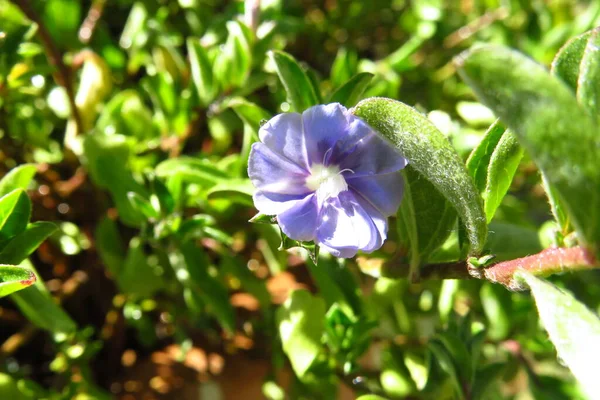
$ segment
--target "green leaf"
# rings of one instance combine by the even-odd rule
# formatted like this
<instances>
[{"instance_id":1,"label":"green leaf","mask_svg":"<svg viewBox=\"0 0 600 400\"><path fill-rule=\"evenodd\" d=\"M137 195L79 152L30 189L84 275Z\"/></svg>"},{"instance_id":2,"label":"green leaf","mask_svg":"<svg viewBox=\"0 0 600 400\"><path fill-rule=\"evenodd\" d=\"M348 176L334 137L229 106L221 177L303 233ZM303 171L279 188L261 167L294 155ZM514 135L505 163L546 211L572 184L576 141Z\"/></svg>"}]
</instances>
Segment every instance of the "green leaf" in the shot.
<instances>
[{"instance_id":1,"label":"green leaf","mask_svg":"<svg viewBox=\"0 0 600 400\"><path fill-rule=\"evenodd\" d=\"M539 252L543 249L539 239L538 231L509 223L499 222L492 222L489 227L490 232L485 247L491 254L495 255L494 261L504 261L522 257Z\"/></svg>"},{"instance_id":2,"label":"green leaf","mask_svg":"<svg viewBox=\"0 0 600 400\"><path fill-rule=\"evenodd\" d=\"M139 194L134 192L127 192L126 196L130 203L132 208L141 214L148 219L156 219L160 217L159 211L154 208L150 202Z\"/></svg>"},{"instance_id":3,"label":"green leaf","mask_svg":"<svg viewBox=\"0 0 600 400\"><path fill-rule=\"evenodd\" d=\"M214 186L207 191L207 197L209 200L214 199L224 199L247 206L253 206L252 196L255 190L255 189L249 179L232 179L220 183Z\"/></svg>"},{"instance_id":4,"label":"green leaf","mask_svg":"<svg viewBox=\"0 0 600 400\"><path fill-rule=\"evenodd\" d=\"M578 79L580 74L580 66L588 40L593 31L589 31L571 39L565 44L563 46L556 55L552 63L552 73L560 78L575 92L577 88Z\"/></svg>"},{"instance_id":5,"label":"green leaf","mask_svg":"<svg viewBox=\"0 0 600 400\"><path fill-rule=\"evenodd\" d=\"M21 189L26 190L29 186L35 174L37 169L35 164L23 164L10 170L0 181L0 197L4 196L15 189Z\"/></svg>"},{"instance_id":6,"label":"green leaf","mask_svg":"<svg viewBox=\"0 0 600 400\"><path fill-rule=\"evenodd\" d=\"M119 216L122 222L130 226L139 226L144 220L140 214L134 209L127 197L127 192L135 192L143 196L148 197L147 189L135 180L128 166L128 162L131 151L130 145L127 138L122 135L87 135L84 142L84 153L87 160L87 167L94 182L99 186L108 190L119 212Z\"/></svg>"},{"instance_id":7,"label":"green leaf","mask_svg":"<svg viewBox=\"0 0 600 400\"><path fill-rule=\"evenodd\" d=\"M207 53L201 43L200 39L194 38L187 38L187 47L189 55L191 69L192 79L200 100L203 105L209 105L214 99L219 90L215 80L212 67Z\"/></svg>"},{"instance_id":8,"label":"green leaf","mask_svg":"<svg viewBox=\"0 0 600 400\"><path fill-rule=\"evenodd\" d=\"M483 195L484 205L487 221L491 221L502 200L508 191L524 153L523 149L519 144L517 138L509 131L505 131L502 137L498 143L491 156L488 172L486 186Z\"/></svg>"},{"instance_id":9,"label":"green leaf","mask_svg":"<svg viewBox=\"0 0 600 400\"><path fill-rule=\"evenodd\" d=\"M323 300L313 296L307 290L294 290L286 301L277 311L276 316L284 352L289 357L293 370L301 380L322 351L321 339L325 328L325 304Z\"/></svg>"},{"instance_id":10,"label":"green leaf","mask_svg":"<svg viewBox=\"0 0 600 400\"><path fill-rule=\"evenodd\" d=\"M412 200L415 216L418 240L419 255L422 260L426 260L427 256L443 244L455 227L456 220L457 216L456 211L431 182L424 178L409 165L406 170L404 175L406 179L405 185L410 186L410 195Z\"/></svg>"},{"instance_id":11,"label":"green leaf","mask_svg":"<svg viewBox=\"0 0 600 400\"><path fill-rule=\"evenodd\" d=\"M144 297L150 297L164 286L164 280L162 268L155 265L151 265L148 261L148 257L144 250L144 242L138 237L133 237L129 243L129 248L123 264L122 270L116 275L116 279L122 291L129 294L135 294Z\"/></svg>"},{"instance_id":12,"label":"green leaf","mask_svg":"<svg viewBox=\"0 0 600 400\"><path fill-rule=\"evenodd\" d=\"M471 244L471 252L477 255L483 248L487 233L487 226L482 201L473 182L460 158L447 140L426 117L407 105L390 99L378 98L372 98L361 101L355 108L354 113L363 119L390 141L395 148L408 159L410 164L420 175L428 180L456 209L467 230L468 237Z\"/></svg>"},{"instance_id":13,"label":"green leaf","mask_svg":"<svg viewBox=\"0 0 600 400\"><path fill-rule=\"evenodd\" d=\"M0 248L2 248L9 240L25 230L29 221L32 207L31 202L25 191L21 189L16 189L0 199Z\"/></svg>"},{"instance_id":14,"label":"green leaf","mask_svg":"<svg viewBox=\"0 0 600 400\"><path fill-rule=\"evenodd\" d=\"M480 294L481 304L485 315L488 321L487 329L489 337L493 340L497 341L505 339L510 332L511 324L512 306L511 293L502 286L485 282L481 288Z\"/></svg>"},{"instance_id":15,"label":"green leaf","mask_svg":"<svg viewBox=\"0 0 600 400\"><path fill-rule=\"evenodd\" d=\"M306 73L292 56L282 51L271 51L269 56L275 64L278 75L288 95L288 99L291 104L293 111L302 112L314 105L318 104L318 99L315 89Z\"/></svg>"},{"instance_id":16,"label":"green leaf","mask_svg":"<svg viewBox=\"0 0 600 400\"><path fill-rule=\"evenodd\" d=\"M519 276L527 283L535 300L541 321L557 350L558 356L570 369L586 393L592 398L600 392L600 381L595 370L592 366L600 359L600 348L597 344L600 340L600 318L581 303L571 294L559 289L555 285L526 272L518 272Z\"/></svg>"},{"instance_id":17,"label":"green leaf","mask_svg":"<svg viewBox=\"0 0 600 400\"><path fill-rule=\"evenodd\" d=\"M590 35L580 64L577 91L577 100L595 117L600 116L600 28L596 28Z\"/></svg>"},{"instance_id":18,"label":"green leaf","mask_svg":"<svg viewBox=\"0 0 600 400\"><path fill-rule=\"evenodd\" d=\"M125 250L121 236L116 223L108 217L104 217L97 226L94 237L95 237L95 241L96 249L103 263L114 276L118 276L123 267L125 256Z\"/></svg>"},{"instance_id":19,"label":"green leaf","mask_svg":"<svg viewBox=\"0 0 600 400\"><path fill-rule=\"evenodd\" d=\"M196 246L195 242L189 241L181 245L181 253L177 252L172 252L169 258L174 269L177 277L183 285L196 292L201 299L206 304L225 330L231 335L235 330L236 324L235 312L229 300L229 295L226 287L219 279L208 272L210 265L210 261L202 249Z\"/></svg>"},{"instance_id":20,"label":"green leaf","mask_svg":"<svg viewBox=\"0 0 600 400\"><path fill-rule=\"evenodd\" d=\"M36 283L21 291L11 294L10 297L16 304L20 310L32 323L41 328L53 333L72 333L77 329L77 325L63 309L55 301L49 293L46 288L43 281L30 263L27 261L20 266L25 268L25 264L37 277Z\"/></svg>"},{"instance_id":21,"label":"green leaf","mask_svg":"<svg viewBox=\"0 0 600 400\"><path fill-rule=\"evenodd\" d=\"M251 127L254 132L256 137L262 121L270 119L271 115L265 110L256 104L248 101L241 97L232 97L227 99L223 102L222 107L227 108L231 108L240 118L244 123Z\"/></svg>"},{"instance_id":22,"label":"green leaf","mask_svg":"<svg viewBox=\"0 0 600 400\"><path fill-rule=\"evenodd\" d=\"M32 271L28 269L16 266L4 265L0 265L0 298L25 288L35 283L36 277Z\"/></svg>"},{"instance_id":23,"label":"green leaf","mask_svg":"<svg viewBox=\"0 0 600 400\"><path fill-rule=\"evenodd\" d=\"M338 259L321 256L318 261L318 265L308 259L306 264L315 283L319 289L319 293L325 301L328 310L335 302L346 315L357 316L361 314L361 305L360 292L355 279L349 269L339 263Z\"/></svg>"},{"instance_id":24,"label":"green leaf","mask_svg":"<svg viewBox=\"0 0 600 400\"><path fill-rule=\"evenodd\" d=\"M454 395L453 398L464 399L464 396L457 368L451 356L448 352L444 345L437 340L432 340L428 342L427 347L439 364L442 370L449 376L451 385L454 391Z\"/></svg>"},{"instance_id":25,"label":"green leaf","mask_svg":"<svg viewBox=\"0 0 600 400\"><path fill-rule=\"evenodd\" d=\"M484 194L487 183L487 178L490 161L494 151L503 135L505 131L505 127L501 124L500 120L496 120L488 129L485 135L479 144L471 153L466 163L468 171L473 178L476 186L480 193Z\"/></svg>"},{"instance_id":26,"label":"green leaf","mask_svg":"<svg viewBox=\"0 0 600 400\"><path fill-rule=\"evenodd\" d=\"M180 157L176 158L168 159L156 165L155 173L160 177L169 177L178 175L185 181L199 184L203 186L211 186L224 181L228 178L226 173L216 168L212 163L207 160L188 157Z\"/></svg>"},{"instance_id":27,"label":"green leaf","mask_svg":"<svg viewBox=\"0 0 600 400\"><path fill-rule=\"evenodd\" d=\"M524 152L516 138L510 131L506 130L498 119L490 127L481 142L473 151L467 161L467 167L484 199L484 208L488 224L492 219L497 209L509 189Z\"/></svg>"},{"instance_id":28,"label":"green leaf","mask_svg":"<svg viewBox=\"0 0 600 400\"><path fill-rule=\"evenodd\" d=\"M58 229L56 225L50 222L41 221L29 224L24 231L12 238L4 248L0 252L0 263L14 265L18 265L37 249L43 241Z\"/></svg>"},{"instance_id":29,"label":"green leaf","mask_svg":"<svg viewBox=\"0 0 600 400\"><path fill-rule=\"evenodd\" d=\"M346 82L333 93L329 99L329 103L337 102L347 107L353 107L360 100L362 95L370 83L374 76L373 74L365 72L356 75Z\"/></svg>"},{"instance_id":30,"label":"green leaf","mask_svg":"<svg viewBox=\"0 0 600 400\"><path fill-rule=\"evenodd\" d=\"M232 87L242 87L248 77L252 63L252 56L249 42L244 32L244 28L240 22L236 21L228 21L226 25L228 32L228 36L226 42L220 50L215 61L214 68L214 75L224 89L228 89Z\"/></svg>"},{"instance_id":31,"label":"green leaf","mask_svg":"<svg viewBox=\"0 0 600 400\"><path fill-rule=\"evenodd\" d=\"M600 241L600 171L597 167L598 151L600 140L594 120L579 106L573 93L562 81L553 77L540 65L520 53L499 46L483 46L460 55L457 62L461 76L473 89L481 101L493 110L517 137L556 190L583 241L597 252Z\"/></svg>"}]
</instances>

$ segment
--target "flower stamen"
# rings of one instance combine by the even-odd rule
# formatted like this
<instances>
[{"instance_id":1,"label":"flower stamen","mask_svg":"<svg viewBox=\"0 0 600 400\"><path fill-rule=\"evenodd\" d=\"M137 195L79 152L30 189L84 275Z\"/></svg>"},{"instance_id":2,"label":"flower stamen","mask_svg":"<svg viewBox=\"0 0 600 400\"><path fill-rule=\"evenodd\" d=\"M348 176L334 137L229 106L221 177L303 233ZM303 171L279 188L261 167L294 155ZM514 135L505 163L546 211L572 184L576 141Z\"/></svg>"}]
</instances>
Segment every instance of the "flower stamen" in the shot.
<instances>
[{"instance_id":1,"label":"flower stamen","mask_svg":"<svg viewBox=\"0 0 600 400\"><path fill-rule=\"evenodd\" d=\"M330 197L336 196L342 192L348 190L348 186L345 179L341 173L346 170L340 171L338 167L333 165L327 167L321 164L313 164L311 167L311 175L306 180L306 187L316 192L318 204L321 204Z\"/></svg>"}]
</instances>

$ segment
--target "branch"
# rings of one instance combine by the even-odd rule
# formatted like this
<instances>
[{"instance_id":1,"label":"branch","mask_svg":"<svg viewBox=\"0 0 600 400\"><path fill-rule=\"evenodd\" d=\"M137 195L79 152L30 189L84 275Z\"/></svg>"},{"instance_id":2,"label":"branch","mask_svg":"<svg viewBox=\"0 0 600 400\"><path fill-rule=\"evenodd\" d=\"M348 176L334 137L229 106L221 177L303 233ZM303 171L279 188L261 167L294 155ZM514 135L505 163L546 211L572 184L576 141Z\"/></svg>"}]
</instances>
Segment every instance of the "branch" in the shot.
<instances>
[{"instance_id":1,"label":"branch","mask_svg":"<svg viewBox=\"0 0 600 400\"><path fill-rule=\"evenodd\" d=\"M93 35L98 22L102 16L106 2L106 0L94 0L90 8L86 17L79 30L78 34L79 40L83 43L89 43Z\"/></svg>"},{"instance_id":2,"label":"branch","mask_svg":"<svg viewBox=\"0 0 600 400\"><path fill-rule=\"evenodd\" d=\"M580 246L569 248L550 248L534 255L497 263L487 267L475 268L469 265L467 261L461 261L449 263L422 265L420 272L420 280L469 279L473 278L482 279L501 284L512 290L522 290L527 289L515 277L515 273L519 271L526 271L537 276L545 276L562 272L594 269L600 267L592 253ZM407 278L409 270L407 265L394 266L384 265L381 272L383 276L394 278Z\"/></svg>"},{"instance_id":3,"label":"branch","mask_svg":"<svg viewBox=\"0 0 600 400\"><path fill-rule=\"evenodd\" d=\"M72 117L75 122L77 133L82 133L82 128L81 119L75 101L75 95L71 77L71 70L64 64L61 51L57 48L52 39L50 34L30 3L29 0L11 0L17 5L27 18L37 25L37 32L44 49L49 62L56 70L53 76L56 83L65 89L71 109Z\"/></svg>"},{"instance_id":4,"label":"branch","mask_svg":"<svg viewBox=\"0 0 600 400\"><path fill-rule=\"evenodd\" d=\"M498 263L481 270L469 270L478 278L483 278L495 283L499 283L512 290L523 290L527 288L518 280L514 276L517 271L525 271L537 276L546 276L557 273L598 268L599 266L592 253L580 246L569 248L552 248L546 249L537 254L513 260Z\"/></svg>"}]
</instances>

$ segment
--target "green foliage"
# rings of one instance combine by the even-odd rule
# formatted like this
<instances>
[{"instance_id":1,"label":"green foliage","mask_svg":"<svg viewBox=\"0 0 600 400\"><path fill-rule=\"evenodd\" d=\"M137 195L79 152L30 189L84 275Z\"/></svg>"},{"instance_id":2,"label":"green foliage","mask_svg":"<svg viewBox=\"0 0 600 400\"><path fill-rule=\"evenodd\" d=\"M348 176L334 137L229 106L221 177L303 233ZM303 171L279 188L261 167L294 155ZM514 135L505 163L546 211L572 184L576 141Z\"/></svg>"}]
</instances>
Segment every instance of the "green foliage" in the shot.
<instances>
[{"instance_id":1,"label":"green foliage","mask_svg":"<svg viewBox=\"0 0 600 400\"><path fill-rule=\"evenodd\" d=\"M0 181L0 282L2 337L0 399L100 399L144 395L180 398L179 385L210 398L240 397L239 382L248 398L330 399L351 394L358 399L504 399L518 388L520 397L584 399L597 393L593 376L597 333L600 286L596 270L552 276L553 284L524 274L533 295L511 292L493 282L522 268L538 274L596 267L600 237L598 151L598 48L599 2L502 2L477 0L457 4L437 0L320 2L314 1L101 1L49 0L42 2L0 0ZM261 126L276 114L333 102L340 102L375 128L410 161L402 176L404 198L396 215L390 218L386 242L379 250L348 260L335 259L316 244L294 241L281 232L275 215L256 214L253 204L254 187L247 174L248 158ZM175 362L197 370L198 379L187 380ZM157 377L144 378L157 361ZM227 378L217 377L222 362Z\"/></svg>"},{"instance_id":2,"label":"green foliage","mask_svg":"<svg viewBox=\"0 0 600 400\"><path fill-rule=\"evenodd\" d=\"M364 119L384 136L408 159L410 164L421 176L430 181L437 190L454 206L466 227L474 255L482 250L487 233L487 228L481 200L472 181L458 155L441 133L423 116L414 109L399 102L387 99L367 99L357 105L354 112L358 116Z\"/></svg>"},{"instance_id":3,"label":"green foliage","mask_svg":"<svg viewBox=\"0 0 600 400\"><path fill-rule=\"evenodd\" d=\"M587 394L592 397L600 390L598 381L590 366L594 364L598 358L598 348L594 345L600 335L600 320L596 314L592 312L570 294L550 283L527 273L520 273L520 276L530 288L538 309L541 321L548 333L550 338L557 348L558 355L571 370Z\"/></svg>"},{"instance_id":4,"label":"green foliage","mask_svg":"<svg viewBox=\"0 0 600 400\"><path fill-rule=\"evenodd\" d=\"M574 225L588 245L595 249L600 241L600 220L597 214L600 207L600 172L596 167L596 150L599 144L594 121L579 105L573 93L560 81L552 76L541 66L518 52L495 46L485 46L461 55L457 62L462 75L486 105L493 109L515 134L537 163L564 203ZM567 122L576 120L576 124Z\"/></svg>"}]
</instances>

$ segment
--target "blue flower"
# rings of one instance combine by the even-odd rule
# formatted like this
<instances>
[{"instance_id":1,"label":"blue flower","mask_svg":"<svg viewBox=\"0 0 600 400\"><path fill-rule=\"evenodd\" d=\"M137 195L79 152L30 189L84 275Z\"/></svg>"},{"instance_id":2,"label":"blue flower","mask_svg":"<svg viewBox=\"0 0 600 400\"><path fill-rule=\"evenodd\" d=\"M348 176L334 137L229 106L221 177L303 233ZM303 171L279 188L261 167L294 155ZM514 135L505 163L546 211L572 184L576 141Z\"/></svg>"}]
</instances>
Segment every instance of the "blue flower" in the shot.
<instances>
[{"instance_id":1,"label":"blue flower","mask_svg":"<svg viewBox=\"0 0 600 400\"><path fill-rule=\"evenodd\" d=\"M249 159L248 174L257 190L253 197L256 208L263 214L275 215L283 232L292 239L302 241L313 241L337 257L353 257L358 251L371 252L381 247L386 237L388 227L386 218L396 213L403 195L403 181L399 172L408 162L369 126L338 103L311 107L302 114L288 113L278 115L263 125L259 132L260 142L253 144Z\"/></svg>"}]
</instances>

